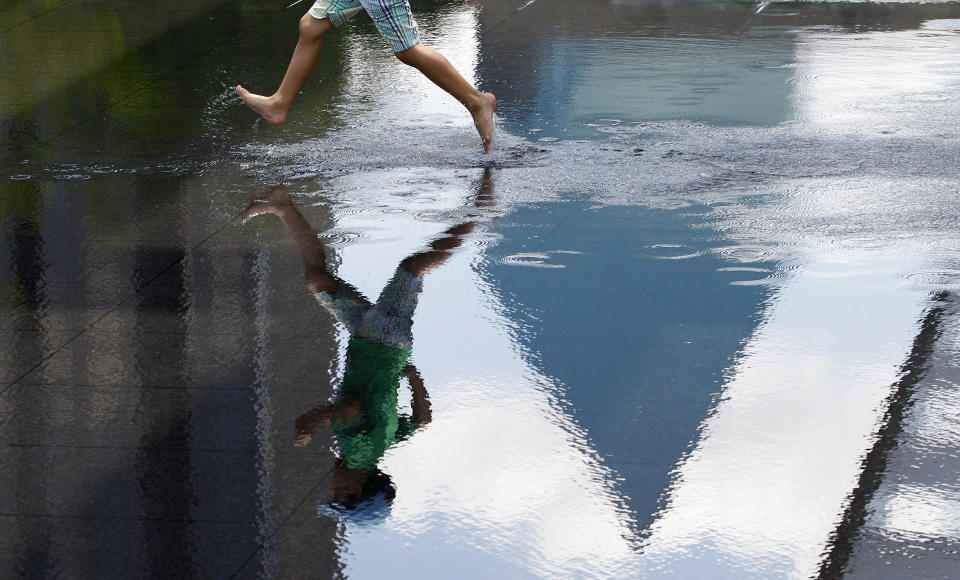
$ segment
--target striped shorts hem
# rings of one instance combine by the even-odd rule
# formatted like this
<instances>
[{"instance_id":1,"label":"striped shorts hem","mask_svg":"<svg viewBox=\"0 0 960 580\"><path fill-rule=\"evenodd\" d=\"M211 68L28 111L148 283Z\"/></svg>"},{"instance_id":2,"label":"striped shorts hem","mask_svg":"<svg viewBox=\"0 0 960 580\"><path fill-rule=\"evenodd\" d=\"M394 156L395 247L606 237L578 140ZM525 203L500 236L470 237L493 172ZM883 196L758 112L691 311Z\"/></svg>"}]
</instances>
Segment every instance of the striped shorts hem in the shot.
<instances>
[{"instance_id":1,"label":"striped shorts hem","mask_svg":"<svg viewBox=\"0 0 960 580\"><path fill-rule=\"evenodd\" d=\"M408 0L317 0L307 13L317 19L329 18L335 28L340 26L362 10L366 10L373 20L376 27L395 53L409 49L420 41L419 31L411 11Z\"/></svg>"}]
</instances>

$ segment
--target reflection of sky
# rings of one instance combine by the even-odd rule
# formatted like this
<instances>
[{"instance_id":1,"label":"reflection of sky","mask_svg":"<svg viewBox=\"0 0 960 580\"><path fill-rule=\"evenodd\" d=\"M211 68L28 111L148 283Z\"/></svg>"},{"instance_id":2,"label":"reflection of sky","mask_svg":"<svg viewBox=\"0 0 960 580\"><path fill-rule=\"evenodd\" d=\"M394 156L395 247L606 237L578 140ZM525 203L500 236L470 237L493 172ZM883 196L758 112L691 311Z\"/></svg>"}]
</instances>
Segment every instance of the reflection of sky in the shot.
<instances>
[{"instance_id":1,"label":"reflection of sky","mask_svg":"<svg viewBox=\"0 0 960 580\"><path fill-rule=\"evenodd\" d=\"M836 175L806 166L789 144L767 145L766 155L780 156L775 188L762 183L755 205L728 208L722 225L730 238L717 243L775 245L794 267L763 305L762 321L740 313L745 340L732 364L723 356L708 371L723 377L721 397L709 415L704 408L677 437L696 444L677 465L676 476L663 504L640 557L628 547L633 519L624 514L622 492L636 481L613 483L619 473L600 442L604 422L584 420L574 392L594 386L587 378L571 381L557 369L593 364L603 345L590 351L542 330L568 326L582 338L608 330L589 313L607 311L617 302L581 300L575 326L556 308L533 309L524 321L505 314L508 303L541 304L554 275L591 271L576 264L602 265L604 239L593 247L551 246L522 247L525 241L504 230L501 249L542 254L565 269L536 269L543 285L519 297L500 274L484 277L476 273L487 247L478 241L428 278L416 319L414 356L433 399L435 422L384 459L399 489L392 514L384 524L368 528L346 527L344 555L349 576L380 577L395 569L473 577L585 574L590 565L612 576L639 566L650 576L808 576L815 571L860 472L860 457L870 446L885 400L915 337L930 286L912 284L910 274L955 264L956 232L922 211L903 214L905 204L944 207L943 196L955 194L955 178L914 164L902 170L924 173L935 186L922 190L905 188L899 168L882 165L886 134L927 138L956 117L943 112L956 80L956 39L901 32L859 34L800 33L796 51L779 45L775 54L794 60L789 68L751 69L742 59L738 81L704 93L694 105L675 98L679 89L696 85L679 77L659 102L652 86L634 87L629 80L600 97L584 79L604 77L603 62L590 58L625 41L614 38L569 50L583 60L560 59L552 64L563 72L542 71L545 102L529 109L563 126L576 115L634 114L632 94L663 106L644 108L690 118L682 109L759 112L752 122L763 125L763 102L792 103L794 127L818 146L842 154L844 141L829 138L857 132L879 140L877 149ZM372 296L402 257L423 240L414 199L383 200L404 208L406 219L382 210L337 215L339 228L389 237L389 244L353 243L344 247L343 274ZM919 509L895 494L887 500L891 525L956 532L946 524L952 499L946 492ZM453 207L470 193L456 178L428 178L439 206ZM692 295L715 295L722 284L705 276L686 281ZM547 224L562 203L528 208ZM758 84L757 101L720 98ZM397 189L420 190L418 176L401 175ZM633 372L627 365L603 364L602 372L625 375ZM749 52L748 47L719 45L719 55ZM916 149L932 142L914 141L900 145L917 160ZM617 451L623 457L645 450L632 442ZM675 273L684 271L694 259L673 261ZM670 50L692 50L689 62L698 62L695 43ZM625 58L611 69L629 71L631 59ZM890 60L891 82L878 81ZM703 351L694 351L689 364L703 363ZM669 469L679 454L659 458ZM547 250L577 251L581 254L549 254ZM590 272L583 286L599 280ZM624 316L635 324L638 310Z\"/></svg>"},{"instance_id":2,"label":"reflection of sky","mask_svg":"<svg viewBox=\"0 0 960 580\"><path fill-rule=\"evenodd\" d=\"M769 293L765 286L739 284L762 279L766 272L731 270L716 253L717 233L703 226L705 208L663 210L617 207L591 208L572 200L516 210L497 224L504 237L490 253L494 259L484 270L503 296L512 319L537 321L516 340L532 353L538 367L555 379L572 416L588 434L591 446L622 479L617 485L641 529L650 525L676 462L683 456L723 382L723 371L756 324L754 315ZM564 267L551 270L524 267L502 257L519 254L525 247L544 251L550 264ZM574 251L578 254L555 254L556 250Z\"/></svg>"},{"instance_id":3,"label":"reflection of sky","mask_svg":"<svg viewBox=\"0 0 960 580\"><path fill-rule=\"evenodd\" d=\"M943 114L923 105L949 102L956 94L949 88L956 85L957 59L957 45L954 32L933 32L947 21L933 21L924 26L931 32L921 33L915 31L875 32L857 35L834 34L824 31L800 32L796 44L798 67L794 82L795 117L803 121L810 130L820 132L867 133L910 134L931 129L931 118L909 118L929 112Z\"/></svg>"}]
</instances>

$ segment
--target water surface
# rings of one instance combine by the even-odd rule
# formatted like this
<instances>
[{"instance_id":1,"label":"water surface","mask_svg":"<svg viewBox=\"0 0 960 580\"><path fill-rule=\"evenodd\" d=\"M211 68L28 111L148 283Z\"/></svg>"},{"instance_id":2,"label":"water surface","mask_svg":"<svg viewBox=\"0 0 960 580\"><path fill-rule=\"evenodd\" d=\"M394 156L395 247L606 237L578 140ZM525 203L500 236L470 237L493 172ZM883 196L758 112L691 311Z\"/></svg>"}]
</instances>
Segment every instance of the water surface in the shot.
<instances>
[{"instance_id":1,"label":"water surface","mask_svg":"<svg viewBox=\"0 0 960 580\"><path fill-rule=\"evenodd\" d=\"M235 102L233 84L269 91L282 73L301 9L223 2L162 13L145 24L126 9L77 0L58 6L23 1L5 8L0 75L14 80L0 102L4 149L0 189L0 330L8 345L0 359L3 490L4 568L23 575L165 574L244 577L646 577L926 576L956 565L955 422L948 395L956 385L955 294L958 288L957 111L960 53L957 6L931 3L774 3L758 14L748 3L538 1L519 12L508 2L414 4L425 39L500 101L497 147L482 155L469 119L453 101L390 56L370 23L361 20L330 37L316 73L284 128L272 129ZM333 496L338 441L324 431L303 449L293 445L297 417L336 396L344 379L350 334L305 289L302 259L279 221L265 216L242 225L240 212L281 184L324 248L332 270L372 302L406 257L425 251L452 226L469 222L474 229L425 278L415 311L411 355L433 407L430 423L388 450L376 467L391 478L397 496L360 514L326 509ZM74 30L71 67L50 31ZM399 383L400 413L411 414L412 382Z\"/></svg>"}]
</instances>

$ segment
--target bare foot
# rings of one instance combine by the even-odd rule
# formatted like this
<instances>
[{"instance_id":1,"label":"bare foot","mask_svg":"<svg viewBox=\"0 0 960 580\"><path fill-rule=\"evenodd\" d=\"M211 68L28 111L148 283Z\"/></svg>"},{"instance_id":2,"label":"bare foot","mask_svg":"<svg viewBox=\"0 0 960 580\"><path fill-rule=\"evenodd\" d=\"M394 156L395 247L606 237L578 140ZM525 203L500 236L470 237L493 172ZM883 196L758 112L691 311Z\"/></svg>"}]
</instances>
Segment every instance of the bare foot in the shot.
<instances>
[{"instance_id":1,"label":"bare foot","mask_svg":"<svg viewBox=\"0 0 960 580\"><path fill-rule=\"evenodd\" d=\"M289 107L284 106L273 97L267 97L251 93L240 85L237 85L236 90L239 95L245 104L254 111L263 116L267 122L274 126L281 126L285 121Z\"/></svg>"},{"instance_id":2,"label":"bare foot","mask_svg":"<svg viewBox=\"0 0 960 580\"><path fill-rule=\"evenodd\" d=\"M475 125L482 140L483 144L484 152L488 152L493 140L494 132L494 127L493 116L497 101L495 96L491 93L480 93L481 102L479 108L471 111Z\"/></svg>"},{"instance_id":3,"label":"bare foot","mask_svg":"<svg viewBox=\"0 0 960 580\"><path fill-rule=\"evenodd\" d=\"M288 197L284 186L278 186L273 188L265 198L253 201L247 208L241 217L241 223L245 223L252 218L265 213L271 213L275 214L292 205Z\"/></svg>"}]
</instances>

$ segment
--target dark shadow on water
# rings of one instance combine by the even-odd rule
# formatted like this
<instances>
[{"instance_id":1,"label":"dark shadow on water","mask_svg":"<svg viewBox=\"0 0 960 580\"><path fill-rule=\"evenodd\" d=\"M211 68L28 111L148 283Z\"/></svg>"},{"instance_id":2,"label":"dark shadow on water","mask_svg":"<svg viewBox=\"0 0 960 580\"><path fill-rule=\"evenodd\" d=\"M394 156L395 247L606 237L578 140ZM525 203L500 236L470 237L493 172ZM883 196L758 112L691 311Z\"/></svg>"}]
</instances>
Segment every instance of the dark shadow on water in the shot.
<instances>
[{"instance_id":1,"label":"dark shadow on water","mask_svg":"<svg viewBox=\"0 0 960 580\"><path fill-rule=\"evenodd\" d=\"M264 65L286 57L290 47L277 39L295 35L300 6L285 11L284 5L269 5L241 0L203 0L191 6L161 2L146 8L129 3L112 3L91 11L78 2L69 3L23 26L7 41L15 47L8 55L0 54L0 71L10 75L9 93L0 111L0 171L19 172L20 162L29 161L34 172L38 162L63 162L102 165L133 161L138 164L175 161L185 173L197 171L212 159L225 156L234 145L259 131L231 87L241 80L256 87L275 82L276 71L251 63L253 54ZM331 35L319 64L323 80L312 83L304 105L311 113L293 121L292 126L308 125L314 134L339 124L330 107L338 102L342 92L345 35ZM74 59L62 58L66 42L73 43ZM231 69L221 66L226 54L233 54ZM33 75L35 70L46 70L45 75Z\"/></svg>"}]
</instances>

